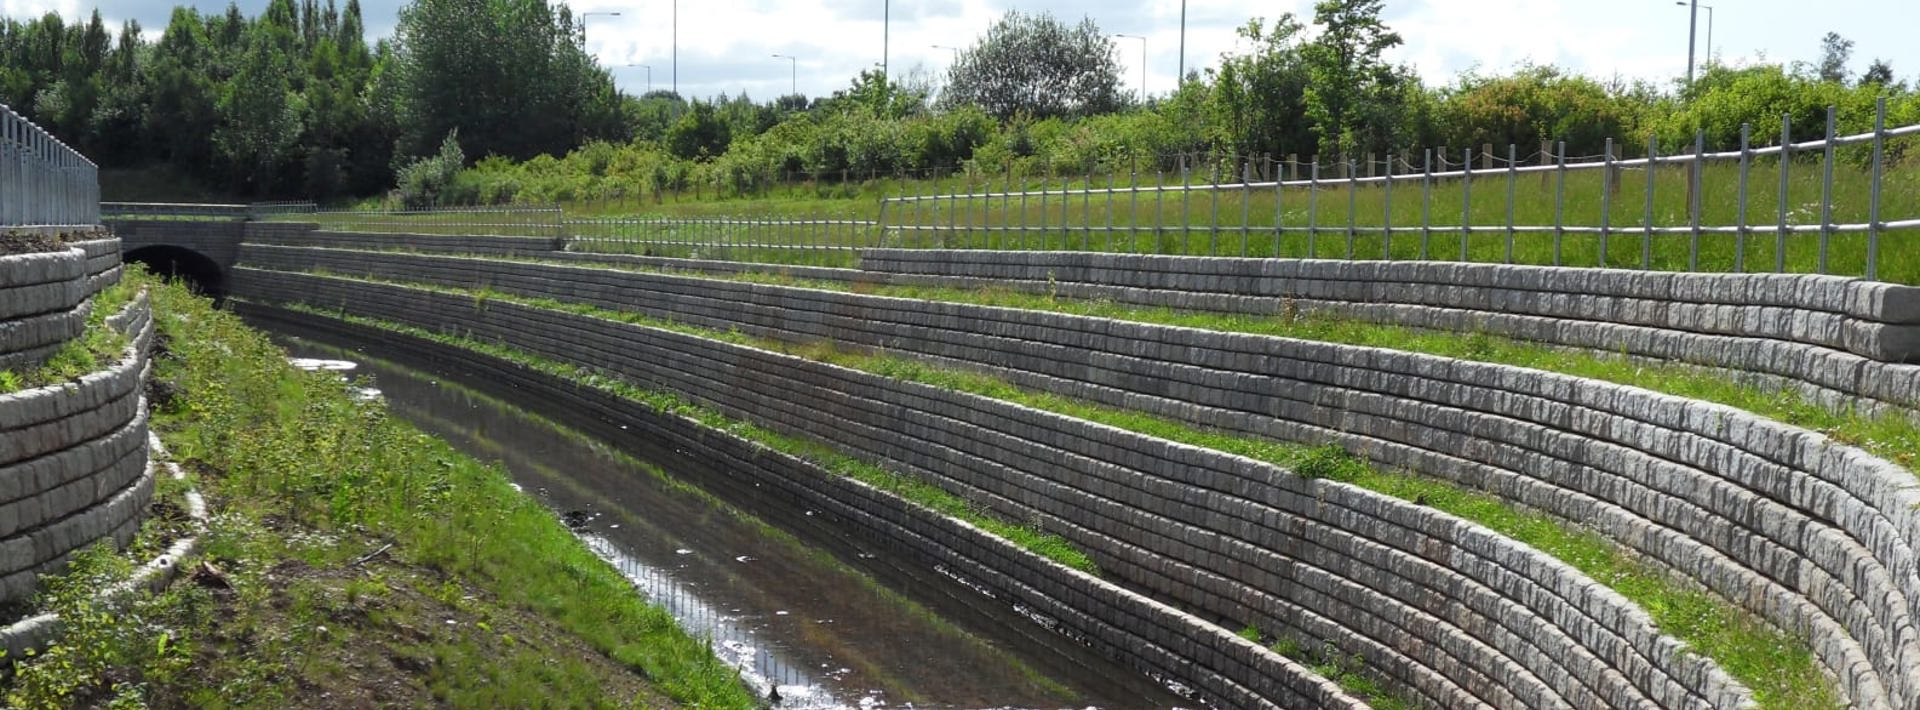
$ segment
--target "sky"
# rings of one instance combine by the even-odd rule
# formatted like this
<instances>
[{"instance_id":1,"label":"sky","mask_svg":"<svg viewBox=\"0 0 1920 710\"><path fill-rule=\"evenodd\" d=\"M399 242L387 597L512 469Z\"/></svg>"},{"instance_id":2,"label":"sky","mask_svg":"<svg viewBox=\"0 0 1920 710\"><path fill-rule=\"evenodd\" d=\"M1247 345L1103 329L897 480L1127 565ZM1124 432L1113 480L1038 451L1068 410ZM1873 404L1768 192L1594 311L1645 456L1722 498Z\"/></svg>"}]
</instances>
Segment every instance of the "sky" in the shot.
<instances>
[{"instance_id":1,"label":"sky","mask_svg":"<svg viewBox=\"0 0 1920 710\"><path fill-rule=\"evenodd\" d=\"M890 71L898 75L916 71L943 75L954 53L936 46L970 47L1005 11L1048 12L1071 23L1090 16L1105 33L1145 36L1145 86L1151 96L1171 90L1179 63L1181 0L573 0L574 12L619 13L587 16L587 47L630 93L647 91L649 70L629 64L649 65L653 89L675 87L673 14L678 13L678 91L689 97L746 93L761 100L789 92L790 80L801 93L817 96L845 88L860 70L881 63L885 21ZM1500 72L1524 62L1559 65L1591 76L1669 82L1687 71L1689 10L1671 0L1385 0L1383 19L1406 40L1391 59L1412 65L1429 83L1448 83L1462 71ZM1699 10L1698 60L1707 60L1709 17L1713 18L1711 55L1734 65L1764 61L1814 61L1824 32L1836 31L1856 42L1850 70L1857 75L1874 58L1890 59L1897 76L1912 81L1920 71L1920 45L1911 36L1915 0L1719 0ZM1255 17L1271 19L1286 11L1310 21L1312 0L1186 0L1185 65L1190 69L1214 66L1222 53L1237 50L1236 29ZM156 36L178 0L0 0L0 14L19 19L52 10L76 17L98 6L111 27L131 17ZM1137 91L1142 81L1142 41L1115 39L1123 87ZM390 35L402 0L362 0L369 32ZM188 0L206 13L225 10L225 0ZM259 13L268 0L238 0L248 15ZM790 78L788 61L772 54L793 55L795 76Z\"/></svg>"}]
</instances>

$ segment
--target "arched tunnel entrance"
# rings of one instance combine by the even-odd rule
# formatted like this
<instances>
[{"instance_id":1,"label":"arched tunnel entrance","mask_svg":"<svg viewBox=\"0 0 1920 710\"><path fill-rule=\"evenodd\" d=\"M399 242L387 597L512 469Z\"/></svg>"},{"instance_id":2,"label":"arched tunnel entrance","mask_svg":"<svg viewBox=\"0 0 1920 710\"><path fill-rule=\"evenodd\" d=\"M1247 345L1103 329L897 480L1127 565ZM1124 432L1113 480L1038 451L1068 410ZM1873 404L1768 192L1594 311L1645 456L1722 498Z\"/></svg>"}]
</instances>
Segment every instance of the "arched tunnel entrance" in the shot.
<instances>
[{"instance_id":1,"label":"arched tunnel entrance","mask_svg":"<svg viewBox=\"0 0 1920 710\"><path fill-rule=\"evenodd\" d=\"M123 254L123 261L129 264L137 263L170 280L184 281L194 292L214 299L217 303L223 299L227 291L227 275L217 262L194 250L177 246L163 245L153 245L134 249Z\"/></svg>"}]
</instances>

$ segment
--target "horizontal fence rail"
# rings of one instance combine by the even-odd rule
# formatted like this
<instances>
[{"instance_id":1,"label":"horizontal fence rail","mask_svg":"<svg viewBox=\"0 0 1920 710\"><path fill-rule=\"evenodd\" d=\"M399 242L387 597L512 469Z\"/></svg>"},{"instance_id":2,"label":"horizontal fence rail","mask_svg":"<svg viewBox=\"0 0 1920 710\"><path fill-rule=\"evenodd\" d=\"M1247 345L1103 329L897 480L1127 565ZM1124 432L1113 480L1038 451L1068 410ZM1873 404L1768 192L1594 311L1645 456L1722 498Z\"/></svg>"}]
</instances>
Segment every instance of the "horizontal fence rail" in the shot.
<instances>
[{"instance_id":1,"label":"horizontal fence rail","mask_svg":"<svg viewBox=\"0 0 1920 710\"><path fill-rule=\"evenodd\" d=\"M99 207L102 218L116 220L143 220L166 219L240 221L250 218L249 206L242 204L211 204L102 202Z\"/></svg>"},{"instance_id":2,"label":"horizontal fence rail","mask_svg":"<svg viewBox=\"0 0 1920 710\"><path fill-rule=\"evenodd\" d=\"M99 224L99 190L97 166L92 162L7 106L0 104L0 227L47 227L90 226Z\"/></svg>"},{"instance_id":3,"label":"horizontal fence rail","mask_svg":"<svg viewBox=\"0 0 1920 710\"><path fill-rule=\"evenodd\" d=\"M412 233L446 235L561 237L565 235L564 213L559 206L515 206L511 207L436 208L412 210L272 210L256 213L254 217L276 220L316 222L322 230L389 233Z\"/></svg>"},{"instance_id":4,"label":"horizontal fence rail","mask_svg":"<svg viewBox=\"0 0 1920 710\"><path fill-rule=\"evenodd\" d=\"M1708 259L1715 270L1749 271L1754 252L1767 252L1772 270L1834 272L1836 265L1874 280L1883 268L1882 237L1888 232L1920 229L1920 190L1910 166L1899 175L1897 194L1888 192L1890 155L1910 160L1920 125L1887 129L1882 99L1872 132L1836 137L1834 110L1828 109L1826 137L1795 143L1783 117L1778 144L1755 147L1749 127L1738 150L1706 152L1702 133L1680 151L1663 153L1652 139L1645 157L1616 156L1612 140L1601 156L1568 157L1564 142L1547 146L1526 165L1511 144L1503 157L1462 148L1458 163L1431 149L1411 157L1387 155L1383 174L1363 175L1358 163L1209 161L1205 171L1186 169L1173 181L1165 173L1098 176L1093 170L1033 189L1007 175L1000 189L883 197L880 222L902 245L950 248L1083 250L1180 254L1365 259L1447 259L1700 271ZM1836 187L1836 165L1848 162L1846 184ZM1570 182L1587 203L1569 205ZM1898 257L1915 261L1914 249L1901 249ZM1904 211L1890 219L1890 199ZM1904 269L1920 275L1920 262Z\"/></svg>"}]
</instances>

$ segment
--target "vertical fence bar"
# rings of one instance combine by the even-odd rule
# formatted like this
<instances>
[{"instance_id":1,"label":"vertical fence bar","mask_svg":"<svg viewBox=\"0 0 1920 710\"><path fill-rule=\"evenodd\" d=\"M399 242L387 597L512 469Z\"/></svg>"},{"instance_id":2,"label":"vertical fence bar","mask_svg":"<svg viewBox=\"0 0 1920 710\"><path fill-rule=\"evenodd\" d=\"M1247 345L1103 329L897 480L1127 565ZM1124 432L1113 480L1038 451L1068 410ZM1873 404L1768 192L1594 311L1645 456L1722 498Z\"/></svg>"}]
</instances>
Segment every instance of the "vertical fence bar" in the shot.
<instances>
[{"instance_id":1,"label":"vertical fence bar","mask_svg":"<svg viewBox=\"0 0 1920 710\"><path fill-rule=\"evenodd\" d=\"M1083 208L1082 251L1091 251L1091 230L1092 226L1091 197L1093 190L1094 167L1090 161L1087 170L1086 179L1083 191L1083 199L1082 204Z\"/></svg>"},{"instance_id":2,"label":"vertical fence bar","mask_svg":"<svg viewBox=\"0 0 1920 710\"><path fill-rule=\"evenodd\" d=\"M1462 175L1463 185L1463 195L1461 223L1460 227L1461 233L1459 256L1461 262L1469 261L1469 251L1471 232L1471 194L1472 156L1473 151L1471 147L1463 149Z\"/></svg>"},{"instance_id":3,"label":"vertical fence bar","mask_svg":"<svg viewBox=\"0 0 1920 710\"><path fill-rule=\"evenodd\" d=\"M1105 230L1103 239L1104 243L1103 252L1114 252L1114 230L1115 226L1114 203L1116 199L1115 186L1115 170L1113 166L1109 166L1107 178L1107 184L1105 196Z\"/></svg>"},{"instance_id":4,"label":"vertical fence bar","mask_svg":"<svg viewBox=\"0 0 1920 710\"><path fill-rule=\"evenodd\" d=\"M1430 219L1431 205L1431 183L1433 171L1433 149L1429 148L1424 150L1422 176L1421 237L1419 255L1420 260L1424 261L1430 259L1431 225Z\"/></svg>"},{"instance_id":5,"label":"vertical fence bar","mask_svg":"<svg viewBox=\"0 0 1920 710\"><path fill-rule=\"evenodd\" d=\"M1182 168L1183 177L1182 190L1181 221L1182 234L1180 246L1180 253L1184 255L1192 255L1191 212L1190 202L1192 166L1185 163L1186 157L1182 156L1183 163Z\"/></svg>"},{"instance_id":6,"label":"vertical fence bar","mask_svg":"<svg viewBox=\"0 0 1920 710\"><path fill-rule=\"evenodd\" d=\"M1213 184L1208 185L1208 192L1212 192L1208 198L1212 203L1208 209L1208 244L1206 244L1206 253L1212 257L1219 255L1219 157L1212 157L1208 162L1208 180L1212 180Z\"/></svg>"},{"instance_id":7,"label":"vertical fence bar","mask_svg":"<svg viewBox=\"0 0 1920 710\"><path fill-rule=\"evenodd\" d=\"M1028 244L1029 236L1027 232L1028 220L1028 192L1024 177L1020 185L1020 205L1018 230L1016 234L1017 243L1015 248L1019 250L1025 250Z\"/></svg>"},{"instance_id":8,"label":"vertical fence bar","mask_svg":"<svg viewBox=\"0 0 1920 710\"><path fill-rule=\"evenodd\" d=\"M1751 124L1743 123L1741 127L1739 157L1736 214L1735 249L1735 273L1742 273L1746 272L1745 261L1749 228L1748 223L1749 182L1752 159L1751 148Z\"/></svg>"},{"instance_id":9,"label":"vertical fence bar","mask_svg":"<svg viewBox=\"0 0 1920 710\"><path fill-rule=\"evenodd\" d=\"M1219 214L1219 199L1221 182L1220 167L1218 159L1212 159L1210 167L1210 206L1209 229L1209 256L1217 256L1219 252L1218 244L1220 227Z\"/></svg>"},{"instance_id":10,"label":"vertical fence bar","mask_svg":"<svg viewBox=\"0 0 1920 710\"><path fill-rule=\"evenodd\" d=\"M1872 144L1872 162L1869 203L1868 234L1865 275L1868 280L1877 280L1878 259L1881 233L1881 211L1884 170L1884 139L1886 116L1886 97L1882 96L1877 99Z\"/></svg>"},{"instance_id":11,"label":"vertical fence bar","mask_svg":"<svg viewBox=\"0 0 1920 710\"><path fill-rule=\"evenodd\" d=\"M1556 153L1553 157L1556 166L1555 175L1554 229L1553 263L1556 267L1562 264L1565 232L1564 215L1566 168L1566 141L1560 141L1555 145Z\"/></svg>"},{"instance_id":12,"label":"vertical fence bar","mask_svg":"<svg viewBox=\"0 0 1920 710\"><path fill-rule=\"evenodd\" d=\"M1696 131L1696 139L1694 145L1694 156L1689 174L1689 218L1690 230L1689 253L1689 271L1699 272L1699 263L1701 244L1701 237L1703 176L1705 167L1704 148L1704 131Z\"/></svg>"},{"instance_id":13,"label":"vertical fence bar","mask_svg":"<svg viewBox=\"0 0 1920 710\"><path fill-rule=\"evenodd\" d=\"M1284 218L1282 197L1283 193L1283 174L1280 164L1276 162L1273 167L1274 192L1273 247L1272 258L1280 258L1284 256L1283 243L1283 230Z\"/></svg>"},{"instance_id":14,"label":"vertical fence bar","mask_svg":"<svg viewBox=\"0 0 1920 710\"><path fill-rule=\"evenodd\" d=\"M1070 186L1072 174L1067 172L1062 177L1060 228L1062 232L1062 238L1060 250L1066 251L1071 249L1071 242L1072 232L1069 212L1071 203Z\"/></svg>"},{"instance_id":15,"label":"vertical fence bar","mask_svg":"<svg viewBox=\"0 0 1920 710\"><path fill-rule=\"evenodd\" d=\"M1164 211L1164 193L1165 189L1164 168L1156 167L1155 199L1152 238L1153 253L1157 254L1161 253L1161 248Z\"/></svg>"},{"instance_id":16,"label":"vertical fence bar","mask_svg":"<svg viewBox=\"0 0 1920 710\"><path fill-rule=\"evenodd\" d=\"M1505 263L1514 263L1515 241L1515 221L1514 217L1515 201L1515 188L1517 180L1517 146L1510 142L1507 161L1507 175L1505 217Z\"/></svg>"},{"instance_id":17,"label":"vertical fence bar","mask_svg":"<svg viewBox=\"0 0 1920 710\"><path fill-rule=\"evenodd\" d=\"M1643 231L1641 269L1650 269L1654 228L1653 219L1655 187L1655 180L1657 169L1657 137L1650 135L1648 141L1646 171L1646 184L1643 219Z\"/></svg>"},{"instance_id":18,"label":"vertical fence bar","mask_svg":"<svg viewBox=\"0 0 1920 710\"><path fill-rule=\"evenodd\" d=\"M1345 233L1345 253L1344 258L1349 260L1354 259L1357 223L1357 190L1358 164L1354 159L1348 158L1346 162L1345 175L1349 197Z\"/></svg>"},{"instance_id":19,"label":"vertical fence bar","mask_svg":"<svg viewBox=\"0 0 1920 710\"><path fill-rule=\"evenodd\" d=\"M1317 215L1317 196L1319 180L1319 164L1317 154L1311 160L1309 187L1309 200L1307 246L1308 246L1306 258L1317 258L1317 236L1318 232Z\"/></svg>"},{"instance_id":20,"label":"vertical fence bar","mask_svg":"<svg viewBox=\"0 0 1920 710\"><path fill-rule=\"evenodd\" d=\"M1050 237L1047 230L1050 216L1049 200L1050 180L1054 173L1050 160L1046 165L1041 178L1038 231L1038 235L1040 242L1040 250L1046 251L1051 249Z\"/></svg>"},{"instance_id":21,"label":"vertical fence bar","mask_svg":"<svg viewBox=\"0 0 1920 710\"><path fill-rule=\"evenodd\" d=\"M1789 233L1788 214L1790 178L1789 174L1792 148L1791 137L1791 115L1782 113L1781 130L1776 232L1775 271L1780 274L1786 272L1786 254Z\"/></svg>"},{"instance_id":22,"label":"vertical fence bar","mask_svg":"<svg viewBox=\"0 0 1920 710\"><path fill-rule=\"evenodd\" d=\"M1823 146L1823 168L1819 254L1819 273L1824 274L1829 273L1831 238L1834 233L1832 215L1832 199L1835 165L1836 108L1831 106L1827 107L1825 136Z\"/></svg>"},{"instance_id":23,"label":"vertical fence bar","mask_svg":"<svg viewBox=\"0 0 1920 710\"><path fill-rule=\"evenodd\" d=\"M1244 258L1249 255L1249 229L1251 190L1250 186L1252 166L1249 162L1242 165L1241 177L1242 181L1241 192L1242 207L1240 233L1240 256Z\"/></svg>"},{"instance_id":24,"label":"vertical fence bar","mask_svg":"<svg viewBox=\"0 0 1920 710\"><path fill-rule=\"evenodd\" d=\"M1383 260L1392 261L1393 202L1392 195L1393 182L1395 171L1394 156L1390 151L1386 157L1386 169L1384 174L1383 197L1384 209L1382 230L1383 252Z\"/></svg>"},{"instance_id":25,"label":"vertical fence bar","mask_svg":"<svg viewBox=\"0 0 1920 710\"><path fill-rule=\"evenodd\" d=\"M964 241L957 238L957 214L959 210L959 193L957 189L948 191L948 221L945 245L949 247L964 246Z\"/></svg>"},{"instance_id":26,"label":"vertical fence bar","mask_svg":"<svg viewBox=\"0 0 1920 710\"><path fill-rule=\"evenodd\" d=\"M1130 162L1130 203L1128 223L1128 246L1124 251L1132 254L1136 245L1138 232L1137 228L1140 217L1139 210L1139 197L1140 189L1137 157L1131 157Z\"/></svg>"}]
</instances>

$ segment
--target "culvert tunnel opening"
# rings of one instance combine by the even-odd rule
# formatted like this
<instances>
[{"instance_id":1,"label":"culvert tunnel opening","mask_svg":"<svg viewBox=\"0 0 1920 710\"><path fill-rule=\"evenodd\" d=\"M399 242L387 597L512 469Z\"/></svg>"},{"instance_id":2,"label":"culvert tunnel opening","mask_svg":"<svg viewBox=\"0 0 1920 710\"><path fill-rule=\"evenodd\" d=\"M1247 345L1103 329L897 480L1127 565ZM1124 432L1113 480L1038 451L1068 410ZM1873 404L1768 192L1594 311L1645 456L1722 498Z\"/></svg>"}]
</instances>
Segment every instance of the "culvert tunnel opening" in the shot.
<instances>
[{"instance_id":1,"label":"culvert tunnel opening","mask_svg":"<svg viewBox=\"0 0 1920 710\"><path fill-rule=\"evenodd\" d=\"M138 248L124 254L123 261L130 264L137 263L168 280L185 283L193 292L213 299L217 302L223 299L227 292L227 275L217 262L194 250L177 246L158 245Z\"/></svg>"}]
</instances>

